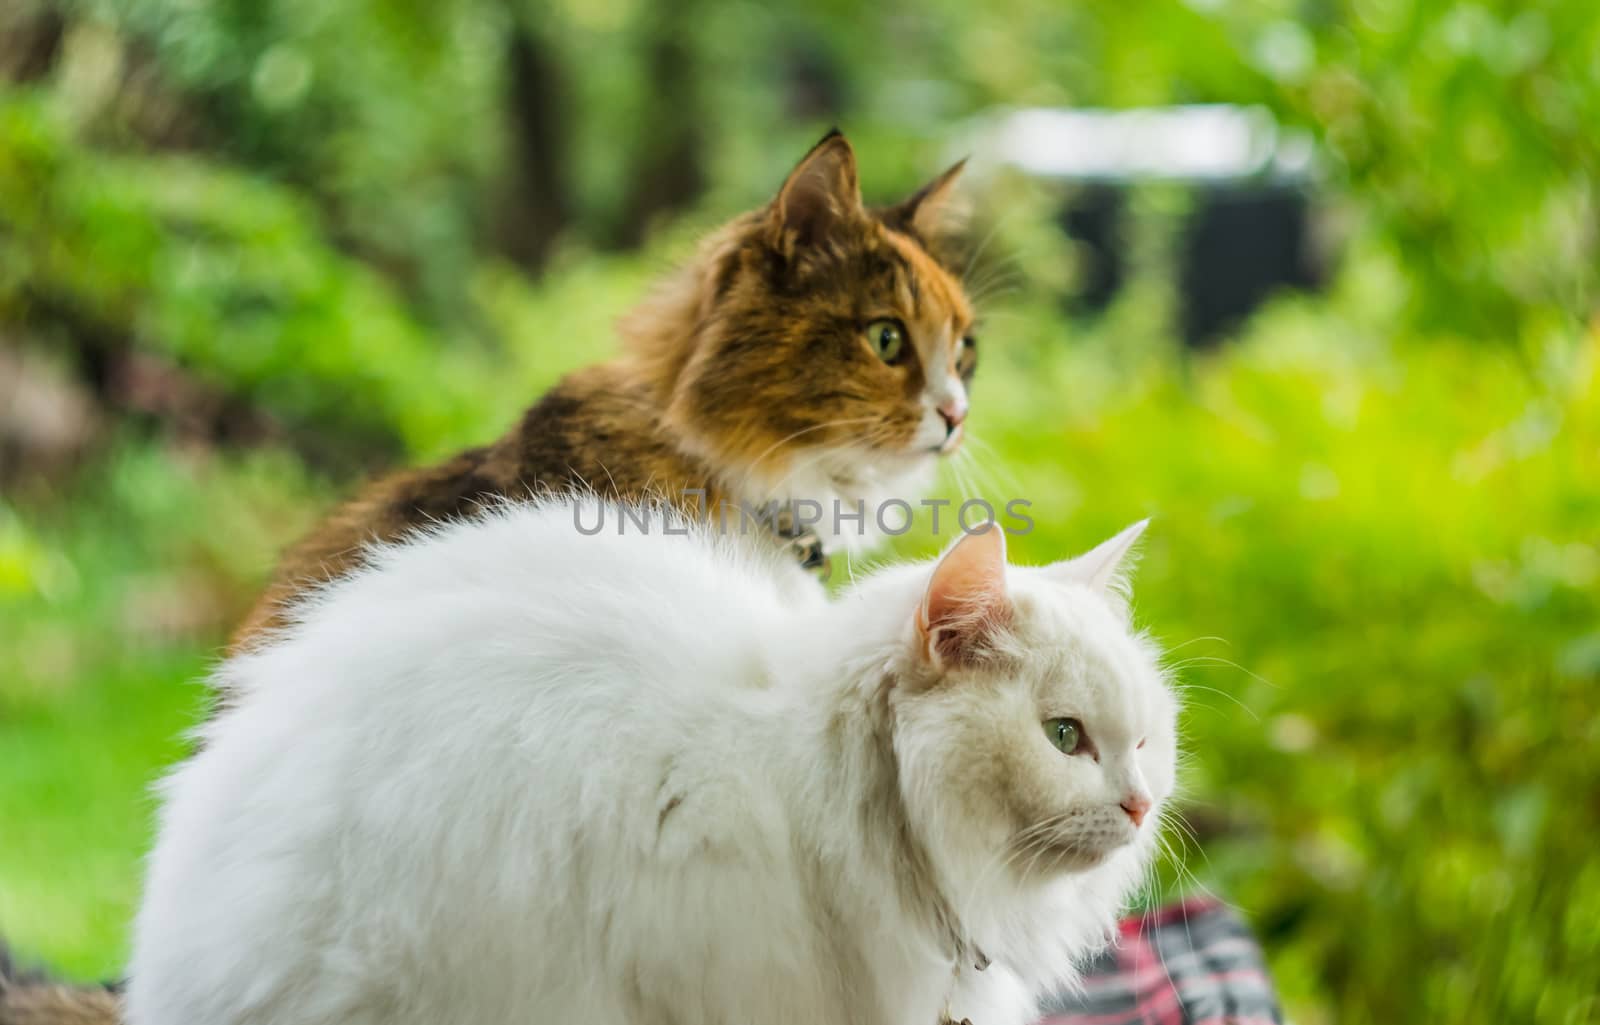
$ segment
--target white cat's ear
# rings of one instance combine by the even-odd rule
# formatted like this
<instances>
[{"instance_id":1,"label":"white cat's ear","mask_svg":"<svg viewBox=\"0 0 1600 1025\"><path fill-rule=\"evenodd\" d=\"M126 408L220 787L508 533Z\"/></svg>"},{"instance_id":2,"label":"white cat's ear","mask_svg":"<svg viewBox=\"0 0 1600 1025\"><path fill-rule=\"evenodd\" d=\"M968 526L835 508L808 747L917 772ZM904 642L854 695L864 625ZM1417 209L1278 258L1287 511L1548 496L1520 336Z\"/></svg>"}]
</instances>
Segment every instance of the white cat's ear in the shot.
<instances>
[{"instance_id":1,"label":"white cat's ear","mask_svg":"<svg viewBox=\"0 0 1600 1025\"><path fill-rule=\"evenodd\" d=\"M843 134L835 129L822 139L800 162L790 174L771 207L770 224L776 245L787 252L795 245L808 246L825 237L840 223L860 217L864 215L853 149Z\"/></svg>"},{"instance_id":2,"label":"white cat's ear","mask_svg":"<svg viewBox=\"0 0 1600 1025\"><path fill-rule=\"evenodd\" d=\"M1149 524L1148 518L1134 524L1080 556L1053 564L1048 569L1049 574L1057 578L1084 584L1100 592L1109 594L1121 591L1131 558L1132 551Z\"/></svg>"},{"instance_id":3,"label":"white cat's ear","mask_svg":"<svg viewBox=\"0 0 1600 1025\"><path fill-rule=\"evenodd\" d=\"M951 546L935 566L915 619L921 655L936 669L980 660L991 634L1008 620L1011 606L1006 587L1006 549L1004 531L993 523L980 532L966 533Z\"/></svg>"}]
</instances>

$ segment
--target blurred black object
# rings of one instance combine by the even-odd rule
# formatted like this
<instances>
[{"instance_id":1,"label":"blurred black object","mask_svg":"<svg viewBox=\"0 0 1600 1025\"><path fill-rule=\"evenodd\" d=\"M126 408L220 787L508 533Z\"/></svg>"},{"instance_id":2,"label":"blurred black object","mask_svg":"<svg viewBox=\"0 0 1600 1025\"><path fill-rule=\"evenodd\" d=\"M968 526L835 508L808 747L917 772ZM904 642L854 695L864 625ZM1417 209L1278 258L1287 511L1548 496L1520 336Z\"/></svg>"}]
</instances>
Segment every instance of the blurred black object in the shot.
<instances>
[{"instance_id":1,"label":"blurred black object","mask_svg":"<svg viewBox=\"0 0 1600 1025\"><path fill-rule=\"evenodd\" d=\"M1184 231L1178 266L1178 282L1182 300L1181 329L1186 345L1200 346L1230 332L1274 292L1284 288L1308 290L1318 288L1323 280L1310 243L1311 199L1300 187L1267 183L1207 187L1199 192Z\"/></svg>"},{"instance_id":2,"label":"blurred black object","mask_svg":"<svg viewBox=\"0 0 1600 1025\"><path fill-rule=\"evenodd\" d=\"M1111 305L1130 276L1131 193L1148 182L1181 186L1190 200L1179 228L1173 268L1180 299L1178 328L1187 346L1211 345L1227 335L1274 293L1283 289L1318 290L1328 278L1324 255L1315 243L1316 194L1313 153L1306 139L1281 131L1265 110L1214 105L1109 111L1023 109L989 120L974 151L987 153L1031 176L1067 183L1072 189L1057 222L1078 245L1078 281L1066 304L1075 312L1094 315Z\"/></svg>"},{"instance_id":3,"label":"blurred black object","mask_svg":"<svg viewBox=\"0 0 1600 1025\"><path fill-rule=\"evenodd\" d=\"M1084 187L1070 200L1060 215L1060 223L1067 235L1079 244L1079 266L1075 290L1068 298L1068 306L1073 312L1093 314L1101 312L1109 306L1123 285L1126 273L1122 226L1127 205L1125 190L1112 185L1092 184Z\"/></svg>"},{"instance_id":4,"label":"blurred black object","mask_svg":"<svg viewBox=\"0 0 1600 1025\"><path fill-rule=\"evenodd\" d=\"M1211 345L1231 332L1269 297L1281 289L1316 290L1327 280L1311 238L1312 197L1304 187L1270 182L1197 185L1181 234L1175 269L1180 299L1180 330L1186 346ZM1092 314L1103 311L1115 298L1128 276L1124 225L1129 187L1097 183L1080 190L1063 210L1059 223L1083 249L1079 282L1067 302L1073 311Z\"/></svg>"}]
</instances>

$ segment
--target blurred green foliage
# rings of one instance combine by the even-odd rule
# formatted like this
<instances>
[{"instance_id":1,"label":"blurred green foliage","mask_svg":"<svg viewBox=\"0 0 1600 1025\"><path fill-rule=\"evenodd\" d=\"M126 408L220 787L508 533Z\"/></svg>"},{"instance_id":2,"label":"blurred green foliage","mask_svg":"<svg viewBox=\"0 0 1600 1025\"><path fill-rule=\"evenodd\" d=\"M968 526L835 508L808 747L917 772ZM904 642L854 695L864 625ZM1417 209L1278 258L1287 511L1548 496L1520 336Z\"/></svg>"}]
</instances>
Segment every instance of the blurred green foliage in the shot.
<instances>
[{"instance_id":1,"label":"blurred green foliage","mask_svg":"<svg viewBox=\"0 0 1600 1025\"><path fill-rule=\"evenodd\" d=\"M1050 221L1060 193L1000 178L984 199L994 226L974 283L990 293L971 443L947 475L951 492L1031 499L1041 529L1015 546L1024 559L1057 558L1146 513L1157 517L1137 585L1140 615L1169 647L1187 689L1188 815L1200 842L1176 836L1161 888L1207 885L1240 904L1261 930L1287 1004L1299 1023L1499 1020L1573 1023L1600 1019L1593 976L1600 959L1600 784L1591 753L1600 742L1600 196L1600 15L1587 0L1453 4L1430 0L1262 0L1252 3L815 5L776 11L748 2L415 0L22 0L0 13L0 355L28 353L28 378L72 382L94 409L70 449L0 467L0 929L23 948L85 977L118 971L149 823L145 786L176 757L204 699L196 681L284 545L361 472L489 438L562 373L612 350L611 324L705 225L764 198L797 155L835 118L857 141L869 194L894 196L936 171L964 120L997 106L1257 103L1313 135L1323 155L1318 191L1345 244L1331 291L1275 301L1214 353L1184 353L1173 340L1172 244L1184 198L1169 187L1135 195L1133 282L1107 315L1091 324L1060 312L1073 255Z\"/></svg>"},{"instance_id":2,"label":"blurred green foliage","mask_svg":"<svg viewBox=\"0 0 1600 1025\"><path fill-rule=\"evenodd\" d=\"M27 315L40 306L53 329L101 336L127 334L131 343L195 369L228 394L256 403L287 421L310 423L338 435L431 437L440 432L451 398L448 361L380 277L331 248L294 194L190 158L173 156L138 159L92 153L69 143L43 103L36 99L0 103L0 204L7 212L6 275L0 282L0 307ZM439 386L419 396L413 384L422 377Z\"/></svg>"}]
</instances>

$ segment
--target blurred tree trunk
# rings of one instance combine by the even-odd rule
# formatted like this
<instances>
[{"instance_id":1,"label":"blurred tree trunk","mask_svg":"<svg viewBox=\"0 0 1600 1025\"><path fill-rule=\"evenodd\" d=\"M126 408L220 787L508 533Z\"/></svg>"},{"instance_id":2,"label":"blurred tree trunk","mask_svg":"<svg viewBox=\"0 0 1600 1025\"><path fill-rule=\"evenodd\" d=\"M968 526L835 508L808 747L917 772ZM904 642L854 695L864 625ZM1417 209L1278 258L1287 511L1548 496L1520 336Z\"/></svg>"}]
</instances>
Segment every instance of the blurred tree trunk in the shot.
<instances>
[{"instance_id":1,"label":"blurred tree trunk","mask_svg":"<svg viewBox=\"0 0 1600 1025\"><path fill-rule=\"evenodd\" d=\"M697 0L659 0L649 8L646 58L648 90L640 123L643 130L612 241L620 247L632 248L642 244L654 218L686 209L701 196L707 185L704 157L707 118L697 76L699 65L693 42L697 22L704 14Z\"/></svg>"},{"instance_id":2,"label":"blurred tree trunk","mask_svg":"<svg viewBox=\"0 0 1600 1025\"><path fill-rule=\"evenodd\" d=\"M0 11L0 79L21 83L28 83L44 76L52 70L61 49L67 24L61 13L52 7L31 7L25 3L13 9Z\"/></svg>"},{"instance_id":3,"label":"blurred tree trunk","mask_svg":"<svg viewBox=\"0 0 1600 1025\"><path fill-rule=\"evenodd\" d=\"M495 248L515 263L535 274L544 267L556 239L572 218L573 205L567 174L570 132L568 117L571 104L562 67L553 49L526 26L512 3L513 29L509 35L507 112L510 136L508 178L495 220Z\"/></svg>"}]
</instances>

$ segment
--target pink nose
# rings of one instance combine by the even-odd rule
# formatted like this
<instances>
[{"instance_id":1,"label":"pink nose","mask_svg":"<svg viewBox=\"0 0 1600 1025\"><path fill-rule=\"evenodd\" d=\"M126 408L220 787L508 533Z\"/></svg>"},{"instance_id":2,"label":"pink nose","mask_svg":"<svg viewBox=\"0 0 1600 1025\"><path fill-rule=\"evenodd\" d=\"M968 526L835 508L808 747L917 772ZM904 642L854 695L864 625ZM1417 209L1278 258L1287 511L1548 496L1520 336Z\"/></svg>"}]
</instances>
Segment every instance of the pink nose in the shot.
<instances>
[{"instance_id":1,"label":"pink nose","mask_svg":"<svg viewBox=\"0 0 1600 1025\"><path fill-rule=\"evenodd\" d=\"M947 424L947 429L952 432L964 422L968 412L968 405L964 400L952 398L945 401L938 406L938 411Z\"/></svg>"},{"instance_id":2,"label":"pink nose","mask_svg":"<svg viewBox=\"0 0 1600 1025\"><path fill-rule=\"evenodd\" d=\"M1141 795L1130 795L1121 801L1121 806L1136 828L1141 825L1151 806L1149 799Z\"/></svg>"}]
</instances>

